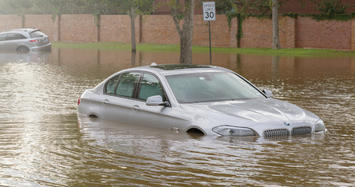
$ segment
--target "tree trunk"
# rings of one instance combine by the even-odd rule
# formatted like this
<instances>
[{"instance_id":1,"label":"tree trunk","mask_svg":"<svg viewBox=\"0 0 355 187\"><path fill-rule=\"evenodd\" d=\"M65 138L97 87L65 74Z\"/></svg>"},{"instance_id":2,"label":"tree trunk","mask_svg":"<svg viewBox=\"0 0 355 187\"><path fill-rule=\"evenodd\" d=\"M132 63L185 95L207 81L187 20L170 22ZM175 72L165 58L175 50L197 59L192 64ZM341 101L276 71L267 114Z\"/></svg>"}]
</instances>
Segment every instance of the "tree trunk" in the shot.
<instances>
[{"instance_id":1,"label":"tree trunk","mask_svg":"<svg viewBox=\"0 0 355 187\"><path fill-rule=\"evenodd\" d=\"M131 40L132 52L136 52L136 44L135 29L135 11L134 7L131 7L130 13L131 23Z\"/></svg>"},{"instance_id":2,"label":"tree trunk","mask_svg":"<svg viewBox=\"0 0 355 187\"><path fill-rule=\"evenodd\" d=\"M272 0L272 17L273 33L273 44L272 48L275 49L281 49L281 47L279 37L279 30L278 13L278 0Z\"/></svg>"},{"instance_id":3,"label":"tree trunk","mask_svg":"<svg viewBox=\"0 0 355 187\"><path fill-rule=\"evenodd\" d=\"M185 4L184 15L184 21L180 39L180 63L185 64L192 64L192 42L193 32L194 6L194 0L184 0Z\"/></svg>"}]
</instances>

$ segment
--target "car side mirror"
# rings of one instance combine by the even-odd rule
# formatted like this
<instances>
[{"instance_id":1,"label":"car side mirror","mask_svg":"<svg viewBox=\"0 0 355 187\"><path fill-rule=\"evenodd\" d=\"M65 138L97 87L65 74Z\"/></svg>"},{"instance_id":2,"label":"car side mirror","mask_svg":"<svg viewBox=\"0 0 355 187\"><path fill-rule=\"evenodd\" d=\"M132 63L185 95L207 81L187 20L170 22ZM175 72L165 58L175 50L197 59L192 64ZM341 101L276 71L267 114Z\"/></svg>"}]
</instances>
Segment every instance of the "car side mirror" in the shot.
<instances>
[{"instance_id":1,"label":"car side mirror","mask_svg":"<svg viewBox=\"0 0 355 187\"><path fill-rule=\"evenodd\" d=\"M273 96L273 94L271 90L265 89L264 88L263 92L268 98L272 98Z\"/></svg>"},{"instance_id":2,"label":"car side mirror","mask_svg":"<svg viewBox=\"0 0 355 187\"><path fill-rule=\"evenodd\" d=\"M148 97L146 101L146 105L149 106L163 106L168 107L171 105L166 101L167 102L163 102L163 100L161 96L160 95L156 95L154 96Z\"/></svg>"}]
</instances>

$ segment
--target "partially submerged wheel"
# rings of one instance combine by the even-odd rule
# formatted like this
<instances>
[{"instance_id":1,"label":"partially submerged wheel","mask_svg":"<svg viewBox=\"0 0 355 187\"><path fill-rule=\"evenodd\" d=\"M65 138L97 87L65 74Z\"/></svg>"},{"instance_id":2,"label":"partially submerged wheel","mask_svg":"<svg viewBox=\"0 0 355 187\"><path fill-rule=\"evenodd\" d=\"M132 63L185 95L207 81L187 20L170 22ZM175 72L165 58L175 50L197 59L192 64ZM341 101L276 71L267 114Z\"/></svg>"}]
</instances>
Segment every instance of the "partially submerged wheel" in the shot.
<instances>
[{"instance_id":1,"label":"partially submerged wheel","mask_svg":"<svg viewBox=\"0 0 355 187\"><path fill-rule=\"evenodd\" d=\"M18 48L17 47L17 52L26 53L30 51L27 47L22 46Z\"/></svg>"}]
</instances>

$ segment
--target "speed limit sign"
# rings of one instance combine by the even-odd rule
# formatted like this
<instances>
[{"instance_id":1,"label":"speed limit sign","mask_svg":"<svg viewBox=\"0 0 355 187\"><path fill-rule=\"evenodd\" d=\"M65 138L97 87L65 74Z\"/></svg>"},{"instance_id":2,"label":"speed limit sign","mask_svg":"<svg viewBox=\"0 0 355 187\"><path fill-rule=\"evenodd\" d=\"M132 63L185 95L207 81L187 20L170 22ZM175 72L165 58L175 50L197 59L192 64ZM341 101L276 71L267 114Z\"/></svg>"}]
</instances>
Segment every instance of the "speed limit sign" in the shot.
<instances>
[{"instance_id":1,"label":"speed limit sign","mask_svg":"<svg viewBox=\"0 0 355 187\"><path fill-rule=\"evenodd\" d=\"M215 2L203 2L203 15L204 21L214 21L216 20L215 7Z\"/></svg>"}]
</instances>

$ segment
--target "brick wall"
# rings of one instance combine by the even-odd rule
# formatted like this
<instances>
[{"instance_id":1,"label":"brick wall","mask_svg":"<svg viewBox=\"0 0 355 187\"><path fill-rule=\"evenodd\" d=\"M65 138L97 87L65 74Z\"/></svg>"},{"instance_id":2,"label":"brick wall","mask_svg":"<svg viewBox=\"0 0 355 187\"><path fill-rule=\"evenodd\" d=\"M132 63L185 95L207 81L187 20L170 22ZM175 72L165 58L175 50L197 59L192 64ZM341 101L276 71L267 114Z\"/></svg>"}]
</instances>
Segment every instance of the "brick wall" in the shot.
<instances>
[{"instance_id":1,"label":"brick wall","mask_svg":"<svg viewBox=\"0 0 355 187\"><path fill-rule=\"evenodd\" d=\"M243 35L241 39L241 47L246 48L263 47L267 48L271 48L272 46L273 35L272 20L270 19L260 19L251 17L243 21L242 25L243 31ZM279 32L280 44L282 48L295 48L295 19L288 17L279 17Z\"/></svg>"},{"instance_id":2,"label":"brick wall","mask_svg":"<svg viewBox=\"0 0 355 187\"><path fill-rule=\"evenodd\" d=\"M74 15L61 15L60 26L60 40L68 42L68 41L73 42L95 42L99 41L99 33L98 28L95 24L94 16L91 14L78 14Z\"/></svg>"},{"instance_id":3,"label":"brick wall","mask_svg":"<svg viewBox=\"0 0 355 187\"><path fill-rule=\"evenodd\" d=\"M142 35L142 39L143 43L148 43L167 44L180 44L180 40L173 20L171 16L167 15L152 15L150 16L144 16L143 18Z\"/></svg>"},{"instance_id":4,"label":"brick wall","mask_svg":"<svg viewBox=\"0 0 355 187\"><path fill-rule=\"evenodd\" d=\"M25 15L24 22L25 22L24 25L26 27L34 27L39 29L42 31L49 37L50 41L58 41L59 32L58 25L59 27L58 22L59 24L58 15L57 17L56 15L54 20L52 19L52 15Z\"/></svg>"},{"instance_id":5,"label":"brick wall","mask_svg":"<svg viewBox=\"0 0 355 187\"><path fill-rule=\"evenodd\" d=\"M142 36L144 44L145 43L174 44L180 44L180 40L173 20L171 16L163 15L152 15L150 16L145 16L143 19L143 25L142 27L143 31ZM217 47L230 47L230 33L227 21L226 20L226 16L222 15L216 15L216 21L211 21L211 45ZM193 45L204 46L209 46L209 31L208 22L203 21L203 15L194 15ZM182 20L179 26L182 27Z\"/></svg>"},{"instance_id":6,"label":"brick wall","mask_svg":"<svg viewBox=\"0 0 355 187\"><path fill-rule=\"evenodd\" d=\"M62 15L53 21L51 15L27 15L23 18L16 15L0 15L0 30L9 30L15 28L21 27L23 22L25 27L36 27L40 29L49 36L51 41L80 42L86 42L109 41L130 43L130 18L126 15L102 15L100 20L95 23L94 15L89 14L82 15ZM280 40L282 48L320 48L350 50L355 51L355 20L343 22L341 21L316 21L306 17L299 17L295 19L288 17L280 17L279 21L280 29ZM163 44L179 44L180 40L171 15L151 15L149 16L137 17L135 21L136 31L136 42ZM243 21L242 25L243 29L243 36L241 40L241 47L245 48L250 47L259 47L272 48L272 23L270 19L259 19L251 17ZM236 37L238 24L236 19L232 20L230 29L224 15L217 15L216 21L211 21L211 42L213 47L237 47ZM208 22L203 21L202 15L194 15L194 24L193 45L209 46ZM99 22L99 26L95 25Z\"/></svg>"},{"instance_id":7,"label":"brick wall","mask_svg":"<svg viewBox=\"0 0 355 187\"><path fill-rule=\"evenodd\" d=\"M280 43L281 47L286 48L294 48L297 46L295 45L296 39L296 19L295 19L288 17L282 17L281 19L280 17L279 24L280 26L279 31Z\"/></svg>"},{"instance_id":8,"label":"brick wall","mask_svg":"<svg viewBox=\"0 0 355 187\"><path fill-rule=\"evenodd\" d=\"M211 30L211 45L217 47L230 47L230 30L228 24L226 16L222 15L217 15L216 17L216 21L212 21L210 22ZM203 15L195 15L194 18L193 45L204 46L209 46L209 28L208 23L207 21L203 21Z\"/></svg>"},{"instance_id":9,"label":"brick wall","mask_svg":"<svg viewBox=\"0 0 355 187\"><path fill-rule=\"evenodd\" d=\"M296 36L297 40L296 45L297 48L321 48L334 49L338 49L351 50L351 31L352 33L351 25L352 21L320 21L318 22L310 18L304 17L298 17L296 25L297 29Z\"/></svg>"},{"instance_id":10,"label":"brick wall","mask_svg":"<svg viewBox=\"0 0 355 187\"><path fill-rule=\"evenodd\" d=\"M290 13L290 12L302 14L317 14L321 12L315 8L318 6L314 3L308 0L302 0L300 3L300 0L289 0L284 3L280 8L279 13ZM171 7L166 5L169 0L155 0L155 4L158 8L155 10L154 14L166 15L170 15L171 13ZM341 0L342 5L349 5L346 10L346 14L347 13L355 12L354 0ZM203 14L203 10L201 5L203 1L195 0L195 12L194 10L195 15ZM324 0L316 0L320 2ZM181 4L182 3L184 1L180 0ZM162 6L158 6L159 4L164 5ZM252 11L256 13L258 12Z\"/></svg>"},{"instance_id":11,"label":"brick wall","mask_svg":"<svg viewBox=\"0 0 355 187\"><path fill-rule=\"evenodd\" d=\"M100 20L100 41L105 42L109 41L118 42L130 43L131 41L131 20L129 16L125 15L101 15ZM139 15L135 20L135 31L136 41L138 44L139 40Z\"/></svg>"},{"instance_id":12,"label":"brick wall","mask_svg":"<svg viewBox=\"0 0 355 187\"><path fill-rule=\"evenodd\" d=\"M0 32L1 32L9 30L16 28L21 28L22 26L22 18L21 16L13 15L0 15Z\"/></svg>"}]
</instances>

